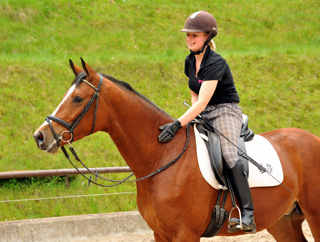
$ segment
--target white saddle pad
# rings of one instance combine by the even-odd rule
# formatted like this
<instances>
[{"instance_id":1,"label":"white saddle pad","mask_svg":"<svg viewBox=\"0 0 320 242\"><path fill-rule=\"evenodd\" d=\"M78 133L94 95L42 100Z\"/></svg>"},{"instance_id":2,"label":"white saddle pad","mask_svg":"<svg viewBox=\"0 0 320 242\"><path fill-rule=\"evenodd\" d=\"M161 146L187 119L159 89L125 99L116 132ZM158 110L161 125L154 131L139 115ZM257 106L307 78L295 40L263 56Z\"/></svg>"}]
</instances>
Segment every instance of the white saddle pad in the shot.
<instances>
[{"instance_id":1,"label":"white saddle pad","mask_svg":"<svg viewBox=\"0 0 320 242\"><path fill-rule=\"evenodd\" d=\"M275 186L279 185L283 180L283 171L282 166L277 153L272 145L268 140L263 137L259 135L255 135L253 140L245 143L247 154L253 159L260 164L265 167L272 176L270 176L267 172L261 173L260 170L249 161L249 174L248 181L250 187L264 187ZM216 179L212 170L208 153L207 148L203 139L198 132L197 128L194 128L196 137L197 155L199 166L202 174L205 179L213 188L218 189L225 188L220 185ZM275 177L276 179L272 178Z\"/></svg>"}]
</instances>

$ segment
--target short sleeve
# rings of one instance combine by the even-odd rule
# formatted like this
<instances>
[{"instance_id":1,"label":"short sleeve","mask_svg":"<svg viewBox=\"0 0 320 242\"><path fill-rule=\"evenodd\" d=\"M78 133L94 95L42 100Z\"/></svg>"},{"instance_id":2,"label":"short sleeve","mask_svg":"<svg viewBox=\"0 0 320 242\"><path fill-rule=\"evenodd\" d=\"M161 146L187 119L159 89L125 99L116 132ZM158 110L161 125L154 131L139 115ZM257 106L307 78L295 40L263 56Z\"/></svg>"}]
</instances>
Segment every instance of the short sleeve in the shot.
<instances>
[{"instance_id":1,"label":"short sleeve","mask_svg":"<svg viewBox=\"0 0 320 242\"><path fill-rule=\"evenodd\" d=\"M210 80L216 80L221 81L225 72L227 65L226 61L222 58L217 60L213 63L209 63L211 64L206 65L203 71L203 81Z\"/></svg>"}]
</instances>

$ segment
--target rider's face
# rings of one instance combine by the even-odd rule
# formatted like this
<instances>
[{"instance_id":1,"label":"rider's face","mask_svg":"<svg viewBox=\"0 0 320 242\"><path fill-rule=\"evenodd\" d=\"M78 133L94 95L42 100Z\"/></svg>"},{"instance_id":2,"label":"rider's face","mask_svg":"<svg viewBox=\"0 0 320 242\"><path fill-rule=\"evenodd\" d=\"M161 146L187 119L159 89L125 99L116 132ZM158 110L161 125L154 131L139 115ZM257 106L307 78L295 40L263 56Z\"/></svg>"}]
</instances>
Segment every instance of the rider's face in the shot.
<instances>
[{"instance_id":1,"label":"rider's face","mask_svg":"<svg viewBox=\"0 0 320 242\"><path fill-rule=\"evenodd\" d=\"M207 33L200 32L198 33L194 33L188 32L186 35L186 39L187 45L189 49L195 52L201 50L207 38Z\"/></svg>"}]
</instances>

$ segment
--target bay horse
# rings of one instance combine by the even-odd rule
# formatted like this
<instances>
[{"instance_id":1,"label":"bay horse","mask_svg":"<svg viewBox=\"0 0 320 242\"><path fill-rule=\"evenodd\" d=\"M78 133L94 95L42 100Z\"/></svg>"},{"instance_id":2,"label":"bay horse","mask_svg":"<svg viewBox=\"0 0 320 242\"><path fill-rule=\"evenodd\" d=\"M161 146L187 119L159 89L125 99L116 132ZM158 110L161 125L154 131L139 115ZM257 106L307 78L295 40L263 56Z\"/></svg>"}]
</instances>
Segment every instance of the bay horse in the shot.
<instances>
[{"instance_id":1,"label":"bay horse","mask_svg":"<svg viewBox=\"0 0 320 242\"><path fill-rule=\"evenodd\" d=\"M79 140L91 133L103 131L108 133L126 162L137 178L141 178L166 165L180 154L186 142L186 127L182 127L171 142L164 144L158 142L159 126L174 121L171 117L147 99L137 92L128 84L106 75L101 75L95 71L81 59L83 68L77 66L70 60L71 67L76 77L71 87L60 104L51 116L34 132L34 138L39 148L50 153L54 153L69 142ZM255 210L255 218L258 232L265 229L279 242L291 242L306 241L303 233L301 224L306 218L315 241L320 241L320 210L318 206L320 199L320 187L318 179L320 168L320 138L304 130L292 128L284 128L260 134L273 145L279 156L284 172L284 185L291 190L291 194L281 186L251 189ZM172 241L179 242L199 242L210 221L218 192L207 183L202 176L197 162L195 138L193 129L191 126L188 146L178 162L159 174L137 182L137 202L138 208L143 218L154 232L156 242ZM234 236L244 234L240 231L236 233L227 233L227 222L217 236ZM225 209L230 212L231 206L231 200L228 195ZM93 105L90 109L89 102ZM93 100L94 95L98 96Z\"/></svg>"}]
</instances>

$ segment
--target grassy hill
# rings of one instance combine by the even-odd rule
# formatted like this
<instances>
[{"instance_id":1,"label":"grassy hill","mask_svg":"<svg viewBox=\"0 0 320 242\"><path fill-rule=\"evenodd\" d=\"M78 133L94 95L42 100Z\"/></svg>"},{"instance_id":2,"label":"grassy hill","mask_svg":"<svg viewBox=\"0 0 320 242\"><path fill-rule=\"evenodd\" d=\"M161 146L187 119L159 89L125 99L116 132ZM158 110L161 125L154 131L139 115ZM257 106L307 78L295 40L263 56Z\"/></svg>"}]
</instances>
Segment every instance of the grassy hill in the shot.
<instances>
[{"instance_id":1,"label":"grassy hill","mask_svg":"<svg viewBox=\"0 0 320 242\"><path fill-rule=\"evenodd\" d=\"M76 64L80 63L80 56L96 70L130 83L133 87L171 115L177 118L187 109L181 103L185 100L190 100L187 80L183 73L184 58L188 53L185 42L185 35L179 31L190 14L199 10L207 10L216 17L218 24L218 34L215 40L218 52L226 58L232 70L240 96L243 112L249 115L251 129L258 133L284 127L295 127L304 129L320 136L320 91L319 73L320 36L319 3L313 0L299 1L268 0L258 1L249 0L219 1L177 1L161 0L145 1L131 0L89 1L83 0L65 1L5 0L0 2L0 116L0 171L71 168L60 152L54 156L38 151L32 137L33 132L56 107L69 87L73 78L73 74L68 65L68 59L72 59ZM76 211L72 211L72 202L36 205L6 204L0 210L13 210L18 207L22 215L3 215L0 220L109 211L116 211L135 208L134 201L125 209L125 205L107 209L99 204L106 202L106 197L100 200L91 200L87 210L81 207ZM76 178L68 191L63 185L44 185L53 183L32 181L23 187L14 182L0 184L0 200L36 196L77 193L81 187L81 193L97 193L107 191L98 188L86 188L82 178ZM90 167L107 166L119 166L126 165L107 134L101 133L88 137L74 145L82 159L86 161ZM57 205L61 206L51 212L42 212L47 207ZM123 187L109 190L106 192L118 191L127 189ZM83 202L84 208L89 203ZM27 192L19 193L27 188Z\"/></svg>"}]
</instances>

